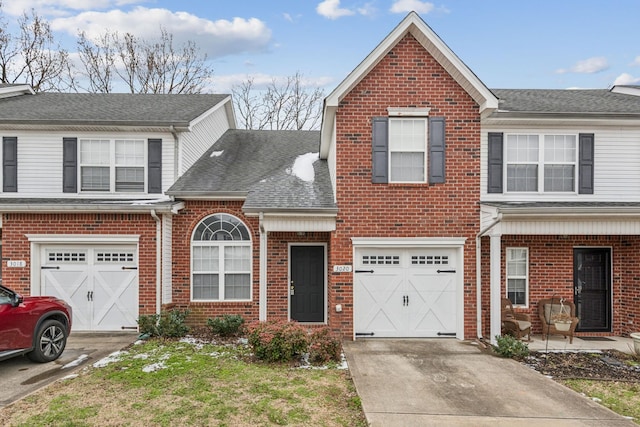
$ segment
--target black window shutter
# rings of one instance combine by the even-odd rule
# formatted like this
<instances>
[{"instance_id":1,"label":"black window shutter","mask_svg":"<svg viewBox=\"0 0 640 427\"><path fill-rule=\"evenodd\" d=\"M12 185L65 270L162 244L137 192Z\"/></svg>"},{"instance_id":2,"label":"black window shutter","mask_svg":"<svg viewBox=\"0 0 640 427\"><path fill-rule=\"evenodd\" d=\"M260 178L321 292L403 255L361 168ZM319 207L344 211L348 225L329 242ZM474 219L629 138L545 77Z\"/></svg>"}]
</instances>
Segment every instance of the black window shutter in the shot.
<instances>
[{"instance_id":1,"label":"black window shutter","mask_svg":"<svg viewBox=\"0 0 640 427\"><path fill-rule=\"evenodd\" d=\"M63 193L77 193L77 138L64 137L63 140Z\"/></svg>"},{"instance_id":2,"label":"black window shutter","mask_svg":"<svg viewBox=\"0 0 640 427\"><path fill-rule=\"evenodd\" d=\"M445 117L430 117L428 122L429 126L429 183L432 184L445 182Z\"/></svg>"},{"instance_id":3,"label":"black window shutter","mask_svg":"<svg viewBox=\"0 0 640 427\"><path fill-rule=\"evenodd\" d=\"M388 183L388 117L373 117L372 122L372 183Z\"/></svg>"},{"instance_id":4,"label":"black window shutter","mask_svg":"<svg viewBox=\"0 0 640 427\"><path fill-rule=\"evenodd\" d=\"M3 192L17 192L17 137L3 137Z\"/></svg>"},{"instance_id":5,"label":"black window shutter","mask_svg":"<svg viewBox=\"0 0 640 427\"><path fill-rule=\"evenodd\" d=\"M148 193L162 193L162 139L148 139Z\"/></svg>"},{"instance_id":6,"label":"black window shutter","mask_svg":"<svg viewBox=\"0 0 640 427\"><path fill-rule=\"evenodd\" d=\"M579 194L594 194L594 134L579 134Z\"/></svg>"},{"instance_id":7,"label":"black window shutter","mask_svg":"<svg viewBox=\"0 0 640 427\"><path fill-rule=\"evenodd\" d=\"M503 193L503 133L488 133L488 187L487 189L488 193Z\"/></svg>"}]
</instances>

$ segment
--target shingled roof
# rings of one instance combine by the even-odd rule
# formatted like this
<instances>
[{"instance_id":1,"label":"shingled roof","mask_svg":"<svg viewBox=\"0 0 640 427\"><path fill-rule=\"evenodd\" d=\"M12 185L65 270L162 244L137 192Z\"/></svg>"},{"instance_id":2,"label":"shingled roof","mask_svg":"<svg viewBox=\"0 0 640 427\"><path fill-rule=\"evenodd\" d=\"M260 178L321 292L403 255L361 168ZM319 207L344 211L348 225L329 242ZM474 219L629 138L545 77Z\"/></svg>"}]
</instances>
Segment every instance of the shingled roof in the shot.
<instances>
[{"instance_id":1,"label":"shingled roof","mask_svg":"<svg viewBox=\"0 0 640 427\"><path fill-rule=\"evenodd\" d=\"M229 97L229 95L199 94L130 94L44 93L38 93L4 98L0 98L0 123L23 124L68 125L72 124L150 126L172 126L181 127L188 126L190 122Z\"/></svg>"},{"instance_id":2,"label":"shingled roof","mask_svg":"<svg viewBox=\"0 0 640 427\"><path fill-rule=\"evenodd\" d=\"M327 162L319 159L318 150L320 133L316 131L238 130L228 130L166 193L177 198L224 197L234 196L244 198L244 211L265 211L291 210L336 211Z\"/></svg>"},{"instance_id":3,"label":"shingled roof","mask_svg":"<svg viewBox=\"0 0 640 427\"><path fill-rule=\"evenodd\" d=\"M631 114L640 115L640 96L618 93L605 89L583 90L585 89L567 90L531 89L492 89L493 93L499 98L499 113L511 113L580 114L609 114L613 115L620 114L624 115Z\"/></svg>"}]
</instances>

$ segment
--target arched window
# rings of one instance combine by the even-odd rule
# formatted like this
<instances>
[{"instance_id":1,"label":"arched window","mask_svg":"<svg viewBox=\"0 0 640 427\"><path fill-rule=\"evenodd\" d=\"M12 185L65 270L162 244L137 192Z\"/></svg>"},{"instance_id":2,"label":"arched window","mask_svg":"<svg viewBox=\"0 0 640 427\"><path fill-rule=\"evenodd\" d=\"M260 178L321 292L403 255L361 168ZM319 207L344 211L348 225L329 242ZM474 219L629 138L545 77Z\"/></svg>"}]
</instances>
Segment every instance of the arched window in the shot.
<instances>
[{"instance_id":1,"label":"arched window","mask_svg":"<svg viewBox=\"0 0 640 427\"><path fill-rule=\"evenodd\" d=\"M231 215L222 213L212 215L202 220L195 229L192 239L192 263L191 267L192 275L191 300L196 301L251 300L251 255L252 249L250 235L246 226L237 218Z\"/></svg>"}]
</instances>

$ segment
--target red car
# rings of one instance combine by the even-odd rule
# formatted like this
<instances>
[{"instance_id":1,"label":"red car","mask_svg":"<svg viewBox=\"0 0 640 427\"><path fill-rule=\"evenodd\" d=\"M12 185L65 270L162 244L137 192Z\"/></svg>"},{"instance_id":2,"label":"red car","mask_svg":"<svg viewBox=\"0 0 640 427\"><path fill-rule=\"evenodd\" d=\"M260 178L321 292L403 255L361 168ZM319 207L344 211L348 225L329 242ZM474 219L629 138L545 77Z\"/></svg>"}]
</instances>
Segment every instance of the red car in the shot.
<instances>
[{"instance_id":1,"label":"red car","mask_svg":"<svg viewBox=\"0 0 640 427\"><path fill-rule=\"evenodd\" d=\"M0 360L24 354L33 361L42 363L52 361L58 358L64 350L68 336L71 330L72 309L66 302L55 297L43 296L24 297L8 288L0 285Z\"/></svg>"}]
</instances>

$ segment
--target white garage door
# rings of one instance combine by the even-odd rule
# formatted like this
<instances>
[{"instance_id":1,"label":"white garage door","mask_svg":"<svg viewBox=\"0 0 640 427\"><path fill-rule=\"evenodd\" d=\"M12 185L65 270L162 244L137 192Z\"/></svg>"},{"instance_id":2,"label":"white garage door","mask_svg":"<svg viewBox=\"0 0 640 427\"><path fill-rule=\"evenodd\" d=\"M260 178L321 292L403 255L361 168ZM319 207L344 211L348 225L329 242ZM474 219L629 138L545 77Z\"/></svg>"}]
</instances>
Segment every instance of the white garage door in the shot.
<instances>
[{"instance_id":1,"label":"white garage door","mask_svg":"<svg viewBox=\"0 0 640 427\"><path fill-rule=\"evenodd\" d=\"M105 246L74 247L66 246L47 246L41 248L41 274L42 294L60 297L69 303L73 310L73 331L113 331L137 327L138 309L138 286L137 253L135 245L119 246Z\"/></svg>"},{"instance_id":2,"label":"white garage door","mask_svg":"<svg viewBox=\"0 0 640 427\"><path fill-rule=\"evenodd\" d=\"M456 336L456 302L457 274L456 251L452 249L415 248L405 249L358 248L355 253L354 294L354 325L356 336L395 337L431 337Z\"/></svg>"}]
</instances>

